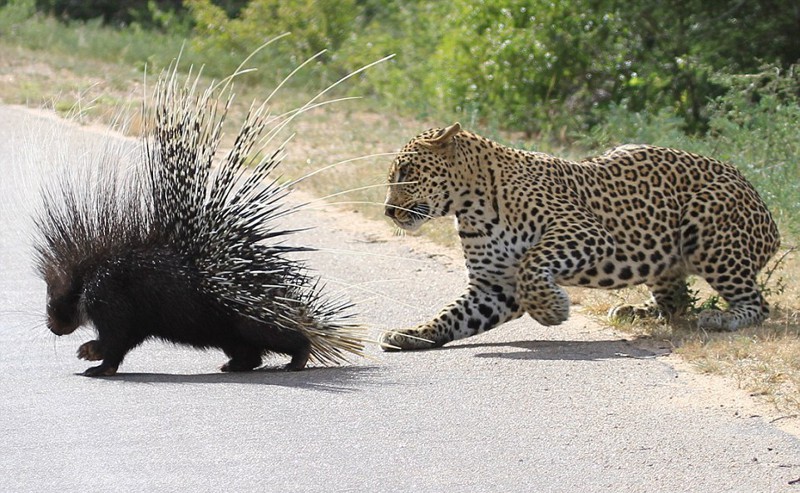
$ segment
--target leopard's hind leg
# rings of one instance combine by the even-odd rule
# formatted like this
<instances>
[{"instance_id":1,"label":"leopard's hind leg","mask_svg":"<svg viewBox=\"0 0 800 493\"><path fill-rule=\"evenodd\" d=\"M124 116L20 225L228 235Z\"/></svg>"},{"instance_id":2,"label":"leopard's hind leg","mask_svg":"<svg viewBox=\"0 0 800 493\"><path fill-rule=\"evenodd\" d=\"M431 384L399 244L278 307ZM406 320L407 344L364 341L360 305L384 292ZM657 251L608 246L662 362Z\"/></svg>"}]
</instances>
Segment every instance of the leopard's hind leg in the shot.
<instances>
[{"instance_id":1,"label":"leopard's hind leg","mask_svg":"<svg viewBox=\"0 0 800 493\"><path fill-rule=\"evenodd\" d=\"M706 280L729 305L727 310L710 309L702 311L698 317L698 327L715 330L734 331L744 327L761 324L769 315L769 308L768 304L759 290L754 274L748 276L737 273L729 273L706 275ZM751 272L751 269L744 268L745 273Z\"/></svg>"},{"instance_id":2,"label":"leopard's hind leg","mask_svg":"<svg viewBox=\"0 0 800 493\"><path fill-rule=\"evenodd\" d=\"M695 273L703 277L708 283L729 305L727 310L705 310L698 316L698 327L707 329L733 331L745 327L760 324L769 316L769 306L758 288L757 275L778 249L779 239L776 227L764 205L753 196L742 195L739 201L721 199L712 201L707 197L688 203L682 228L683 248L689 268ZM709 192L710 197L729 197L723 189ZM714 217L692 212L715 209ZM747 211L746 216L741 211Z\"/></svg>"},{"instance_id":3,"label":"leopard's hind leg","mask_svg":"<svg viewBox=\"0 0 800 493\"><path fill-rule=\"evenodd\" d=\"M624 304L613 307L608 314L610 320L652 318L663 318L669 321L673 317L685 314L690 304L690 296L686 282L686 273L681 270L673 270L657 278L653 281L645 283L651 294L651 299L642 304Z\"/></svg>"}]
</instances>

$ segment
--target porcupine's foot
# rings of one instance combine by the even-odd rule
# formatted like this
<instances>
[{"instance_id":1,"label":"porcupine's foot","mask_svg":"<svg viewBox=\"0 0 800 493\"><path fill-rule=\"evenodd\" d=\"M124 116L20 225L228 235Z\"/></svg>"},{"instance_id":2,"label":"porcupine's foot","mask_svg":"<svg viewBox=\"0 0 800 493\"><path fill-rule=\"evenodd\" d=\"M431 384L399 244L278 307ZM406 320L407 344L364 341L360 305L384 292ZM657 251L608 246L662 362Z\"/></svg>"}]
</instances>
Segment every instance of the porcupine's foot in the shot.
<instances>
[{"instance_id":1,"label":"porcupine's foot","mask_svg":"<svg viewBox=\"0 0 800 493\"><path fill-rule=\"evenodd\" d=\"M384 332L379 339L379 343L382 350L388 352L406 350L417 350L430 349L441 346L450 340L436 340L432 331L421 330L422 327L413 327L415 328L402 329Z\"/></svg>"},{"instance_id":2,"label":"porcupine's foot","mask_svg":"<svg viewBox=\"0 0 800 493\"><path fill-rule=\"evenodd\" d=\"M90 361L97 361L105 359L100 348L100 342L97 340L91 340L81 345L78 350L77 353L78 358ZM84 376L94 377L101 376L111 376L115 375L118 369L118 365L107 363L104 362L97 366L86 369L83 373Z\"/></svg>"},{"instance_id":3,"label":"porcupine's foot","mask_svg":"<svg viewBox=\"0 0 800 493\"><path fill-rule=\"evenodd\" d=\"M244 362L240 360L231 359L220 367L220 371L225 372L242 372L251 371L260 366L261 362L260 360L256 363Z\"/></svg>"},{"instance_id":4,"label":"porcupine's foot","mask_svg":"<svg viewBox=\"0 0 800 493\"><path fill-rule=\"evenodd\" d=\"M89 361L99 361L103 359L102 353L100 349L100 344L98 340L92 340L82 344L78 349L77 354L77 358Z\"/></svg>"},{"instance_id":5,"label":"porcupine's foot","mask_svg":"<svg viewBox=\"0 0 800 493\"><path fill-rule=\"evenodd\" d=\"M304 369L311 354L307 351L295 353L292 357L292 359L284 368L284 370L289 371L299 371Z\"/></svg>"},{"instance_id":6,"label":"porcupine's foot","mask_svg":"<svg viewBox=\"0 0 800 493\"><path fill-rule=\"evenodd\" d=\"M223 372L240 372L251 371L260 366L262 362L261 356L259 354L258 358L249 359L237 358L233 358L219 368Z\"/></svg>"},{"instance_id":7,"label":"porcupine's foot","mask_svg":"<svg viewBox=\"0 0 800 493\"><path fill-rule=\"evenodd\" d=\"M262 362L263 349L259 347L255 347L244 345L224 349L225 354L230 357L229 361L220 367L221 372L240 372L251 371L260 366Z\"/></svg>"},{"instance_id":8,"label":"porcupine's foot","mask_svg":"<svg viewBox=\"0 0 800 493\"><path fill-rule=\"evenodd\" d=\"M95 367L91 367L84 371L82 375L90 377L108 376L112 376L116 374L118 367L116 366L111 366L104 364Z\"/></svg>"}]
</instances>

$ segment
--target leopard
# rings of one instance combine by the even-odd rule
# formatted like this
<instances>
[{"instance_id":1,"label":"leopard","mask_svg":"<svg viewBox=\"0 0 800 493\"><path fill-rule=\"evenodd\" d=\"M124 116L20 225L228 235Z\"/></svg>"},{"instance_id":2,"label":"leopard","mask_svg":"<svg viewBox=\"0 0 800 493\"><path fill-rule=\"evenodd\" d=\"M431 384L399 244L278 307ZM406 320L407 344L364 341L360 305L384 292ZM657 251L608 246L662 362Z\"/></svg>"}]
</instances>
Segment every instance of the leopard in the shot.
<instances>
[{"instance_id":1,"label":"leopard","mask_svg":"<svg viewBox=\"0 0 800 493\"><path fill-rule=\"evenodd\" d=\"M414 137L399 151L390 166L384 212L400 230L415 231L432 218L454 216L468 277L466 290L430 320L414 327L383 331L378 340L384 351L429 349L481 333L527 314L544 327L562 324L570 315L570 299L564 287L617 289L644 284L652 295L645 304L622 304L611 309L609 317L675 317L686 311L686 283L689 276L701 277L726 303L701 311L696 318L696 328L729 332L762 323L769 315L769 306L759 287L757 276L781 246L778 228L764 200L736 166L712 158L677 149L643 144L624 144L596 156L577 161L510 147L454 125L430 129Z\"/></svg>"}]
</instances>

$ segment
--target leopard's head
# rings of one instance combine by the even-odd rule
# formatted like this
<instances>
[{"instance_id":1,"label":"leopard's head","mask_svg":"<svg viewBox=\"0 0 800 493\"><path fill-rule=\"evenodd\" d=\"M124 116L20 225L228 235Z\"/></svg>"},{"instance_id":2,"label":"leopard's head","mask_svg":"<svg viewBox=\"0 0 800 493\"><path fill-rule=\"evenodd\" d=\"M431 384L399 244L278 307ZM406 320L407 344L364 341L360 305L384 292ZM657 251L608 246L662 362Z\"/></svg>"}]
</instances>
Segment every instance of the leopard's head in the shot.
<instances>
[{"instance_id":1,"label":"leopard's head","mask_svg":"<svg viewBox=\"0 0 800 493\"><path fill-rule=\"evenodd\" d=\"M413 232L431 218L444 216L450 213L452 205L453 183L453 173L457 135L461 130L460 124L456 123L446 128L432 129L417 136L404 146L392 164L388 179L389 184L385 204L385 214L399 227Z\"/></svg>"}]
</instances>

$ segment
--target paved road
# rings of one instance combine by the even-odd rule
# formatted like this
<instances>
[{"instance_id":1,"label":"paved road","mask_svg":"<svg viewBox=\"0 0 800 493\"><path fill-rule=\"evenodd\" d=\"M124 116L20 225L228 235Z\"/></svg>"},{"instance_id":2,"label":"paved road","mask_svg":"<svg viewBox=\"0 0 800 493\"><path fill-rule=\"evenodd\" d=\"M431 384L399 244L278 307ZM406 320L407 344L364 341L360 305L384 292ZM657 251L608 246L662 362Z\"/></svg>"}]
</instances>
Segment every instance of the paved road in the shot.
<instances>
[{"instance_id":1,"label":"paved road","mask_svg":"<svg viewBox=\"0 0 800 493\"><path fill-rule=\"evenodd\" d=\"M800 440L712 398L653 351L635 346L577 314L561 328L543 328L527 317L488 333L436 351L385 354L372 347L370 357L350 366L285 373L270 369L243 375L220 374L216 369L226 358L218 351L201 352L152 343L131 352L115 378L91 379L75 375L88 365L73 356L77 346L92 336L89 331L56 339L42 324L44 285L33 275L29 258L27 209L34 200L31 162L48 163L46 148L59 139L97 147L96 137L12 108L0 107L0 397L0 491L91 491L458 492L642 491L743 492L800 491L791 481L800 479ZM310 257L311 264L336 288L358 301L360 318L376 336L380 329L412 324L432 315L464 286L460 264L413 239L391 237L384 226L366 227L358 214L309 212L296 216L297 224L318 226L296 240L326 249Z\"/></svg>"}]
</instances>

